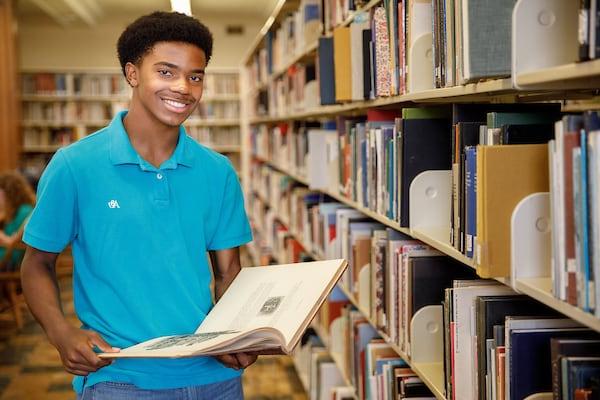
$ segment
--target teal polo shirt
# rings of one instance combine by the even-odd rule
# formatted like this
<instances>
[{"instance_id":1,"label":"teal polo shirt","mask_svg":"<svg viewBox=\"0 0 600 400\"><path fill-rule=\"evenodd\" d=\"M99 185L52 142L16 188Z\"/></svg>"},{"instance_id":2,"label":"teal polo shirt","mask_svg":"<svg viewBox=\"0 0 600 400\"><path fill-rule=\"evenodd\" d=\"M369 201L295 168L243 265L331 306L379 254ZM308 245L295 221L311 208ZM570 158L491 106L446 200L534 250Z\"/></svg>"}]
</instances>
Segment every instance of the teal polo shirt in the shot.
<instances>
[{"instance_id":1,"label":"teal polo shirt","mask_svg":"<svg viewBox=\"0 0 600 400\"><path fill-rule=\"evenodd\" d=\"M57 152L45 170L38 187L37 204L25 229L23 242L42 251L58 253L71 243L74 261L73 288L75 310L83 329L95 330L112 346L122 348L159 336L194 332L212 307L210 286L212 277L206 252L237 247L252 240L239 181L233 167L227 158L195 142L180 128L178 142L172 157L156 168L141 158L130 143L122 121L126 111L117 115L109 126ZM166 389L214 383L239 376L240 372L227 368L210 356L181 359L119 359L87 377L85 387L104 381L127 382L146 389ZM74 379L74 389L80 394L85 382L80 376Z\"/></svg>"}]
</instances>

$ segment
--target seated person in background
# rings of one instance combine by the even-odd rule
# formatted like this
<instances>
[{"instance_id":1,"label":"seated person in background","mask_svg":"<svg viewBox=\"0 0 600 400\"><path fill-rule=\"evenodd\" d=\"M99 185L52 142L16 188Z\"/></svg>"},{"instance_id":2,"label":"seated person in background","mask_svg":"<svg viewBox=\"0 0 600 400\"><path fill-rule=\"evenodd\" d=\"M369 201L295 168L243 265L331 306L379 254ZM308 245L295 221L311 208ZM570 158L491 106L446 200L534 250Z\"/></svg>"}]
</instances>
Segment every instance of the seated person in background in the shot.
<instances>
[{"instance_id":1,"label":"seated person in background","mask_svg":"<svg viewBox=\"0 0 600 400\"><path fill-rule=\"evenodd\" d=\"M23 176L16 172L2 172L0 175L0 261L4 261L7 249L13 246L21 240L25 221L32 212L35 202L35 195L32 189ZM24 254L24 250L18 249L14 249L7 264L9 270L16 270Z\"/></svg>"}]
</instances>

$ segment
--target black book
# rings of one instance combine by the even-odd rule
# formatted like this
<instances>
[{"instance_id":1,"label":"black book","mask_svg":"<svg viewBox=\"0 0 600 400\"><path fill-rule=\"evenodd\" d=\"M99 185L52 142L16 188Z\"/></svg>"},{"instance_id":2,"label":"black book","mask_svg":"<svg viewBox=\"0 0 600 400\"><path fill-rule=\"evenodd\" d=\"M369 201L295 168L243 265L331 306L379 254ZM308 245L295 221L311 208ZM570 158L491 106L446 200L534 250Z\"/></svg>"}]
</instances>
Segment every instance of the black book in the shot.
<instances>
[{"instance_id":1,"label":"black book","mask_svg":"<svg viewBox=\"0 0 600 400\"><path fill-rule=\"evenodd\" d=\"M561 359L561 364L566 378L567 386L563 392L562 400L577 400L581 398L596 400L600 400L600 357L565 357ZM585 392L584 398L579 396L576 393Z\"/></svg>"},{"instance_id":2,"label":"black book","mask_svg":"<svg viewBox=\"0 0 600 400\"><path fill-rule=\"evenodd\" d=\"M328 105L335 104L335 83L334 60L334 46L332 37L319 37L318 56L319 80L321 105Z\"/></svg>"},{"instance_id":3,"label":"black book","mask_svg":"<svg viewBox=\"0 0 600 400\"><path fill-rule=\"evenodd\" d=\"M445 256L427 256L425 257L415 257L410 259L408 274L410 286L412 288L411 299L411 316L415 314L419 309L429 305L439 305L444 301L445 295L445 289L450 288L454 280L471 279L477 279L477 275L473 269L460 262Z\"/></svg>"},{"instance_id":4,"label":"black book","mask_svg":"<svg viewBox=\"0 0 600 400\"><path fill-rule=\"evenodd\" d=\"M590 30L590 0L579 0L579 30L578 39L579 51L578 53L579 57L579 61L585 61L589 59L589 52Z\"/></svg>"},{"instance_id":5,"label":"black book","mask_svg":"<svg viewBox=\"0 0 600 400\"><path fill-rule=\"evenodd\" d=\"M506 125L502 125L500 137L500 144L506 145L515 144L542 144L547 143L554 138L554 124L550 123L545 124L536 124L522 125L516 124Z\"/></svg>"},{"instance_id":6,"label":"black book","mask_svg":"<svg viewBox=\"0 0 600 400\"><path fill-rule=\"evenodd\" d=\"M363 92L364 99L369 99L371 94L371 73L371 51L372 33L371 29L367 29L362 31L362 41L363 63Z\"/></svg>"},{"instance_id":7,"label":"black book","mask_svg":"<svg viewBox=\"0 0 600 400\"><path fill-rule=\"evenodd\" d=\"M479 122L483 124L487 124L487 114L490 112L523 112L525 113L538 112L554 116L557 121L561 118L561 106L557 103L540 103L498 104L492 104L479 103L475 104L453 104L452 115L452 126L460 122ZM554 118L549 118L549 120L554 120Z\"/></svg>"},{"instance_id":8,"label":"black book","mask_svg":"<svg viewBox=\"0 0 600 400\"><path fill-rule=\"evenodd\" d=\"M450 121L446 119L403 119L401 182L401 205L400 226L409 227L409 188L414 178L422 172L429 170L451 170L451 130Z\"/></svg>"},{"instance_id":9,"label":"black book","mask_svg":"<svg viewBox=\"0 0 600 400\"><path fill-rule=\"evenodd\" d=\"M479 399L485 400L486 392L486 382L485 378L487 371L487 363L486 340L494 338L494 326L504 324L506 316L558 316L556 311L523 295L511 295L509 296L481 296L477 298L475 302L476 312L477 360L478 372L478 389Z\"/></svg>"},{"instance_id":10,"label":"black book","mask_svg":"<svg viewBox=\"0 0 600 400\"><path fill-rule=\"evenodd\" d=\"M562 379L561 358L571 356L596 356L600 357L600 334L593 332L586 332L585 334L575 338L562 339L558 338L551 339L551 344L552 382L553 400L560 400L562 392Z\"/></svg>"},{"instance_id":11,"label":"black book","mask_svg":"<svg viewBox=\"0 0 600 400\"><path fill-rule=\"evenodd\" d=\"M516 330L511 332L510 341L511 345L510 352L510 376L506 377L510 380L510 388L509 399L523 399L532 394L552 391L552 380L550 342L551 338L560 338L577 337L586 329L576 328L567 329L552 329Z\"/></svg>"}]
</instances>

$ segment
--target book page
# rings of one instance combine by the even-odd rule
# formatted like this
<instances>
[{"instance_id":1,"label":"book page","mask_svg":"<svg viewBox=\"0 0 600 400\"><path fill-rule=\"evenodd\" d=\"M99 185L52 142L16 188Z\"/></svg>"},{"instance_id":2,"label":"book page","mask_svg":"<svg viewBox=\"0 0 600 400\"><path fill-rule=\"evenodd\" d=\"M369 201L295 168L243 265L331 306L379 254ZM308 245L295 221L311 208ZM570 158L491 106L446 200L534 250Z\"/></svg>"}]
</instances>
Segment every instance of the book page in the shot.
<instances>
[{"instance_id":1,"label":"book page","mask_svg":"<svg viewBox=\"0 0 600 400\"><path fill-rule=\"evenodd\" d=\"M285 341L282 345L289 344L311 313L316 310L316 306L320 299L326 296L341 274L346 261L340 260L304 263L243 269L197 330L196 333L202 333L228 331L249 331L260 328L274 328L281 333Z\"/></svg>"}]
</instances>

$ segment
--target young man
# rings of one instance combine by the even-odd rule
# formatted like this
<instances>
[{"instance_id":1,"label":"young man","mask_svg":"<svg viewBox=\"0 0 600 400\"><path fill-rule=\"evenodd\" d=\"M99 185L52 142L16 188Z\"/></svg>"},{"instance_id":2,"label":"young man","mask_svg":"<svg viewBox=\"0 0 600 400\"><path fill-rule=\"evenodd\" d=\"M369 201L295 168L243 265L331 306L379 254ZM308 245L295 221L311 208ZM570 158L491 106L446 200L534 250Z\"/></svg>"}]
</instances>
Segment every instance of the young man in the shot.
<instances>
[{"instance_id":1,"label":"young man","mask_svg":"<svg viewBox=\"0 0 600 400\"><path fill-rule=\"evenodd\" d=\"M59 352L66 371L76 375L73 386L81 398L107 399L136 398L169 399L242 399L240 371L256 360L256 355L241 353L221 356L180 359L119 359L111 363L98 358L97 352L110 352L158 336L193 332L211 308L211 274L206 254L208 250L213 266L215 299L220 297L240 270L238 246L251 241L251 235L238 179L229 159L200 145L188 137L181 125L197 106L202 95L204 71L212 52L212 35L206 27L193 18L177 13L156 12L140 18L127 27L118 40L118 53L123 72L133 91L129 110L118 114L107 127L57 152L45 171L39 184L37 205L25 230L24 239L28 247L22 266L23 291L30 308ZM62 314L54 269L56 256L70 243L74 258L74 302L77 315L82 323L81 330L70 325Z\"/></svg>"}]
</instances>

